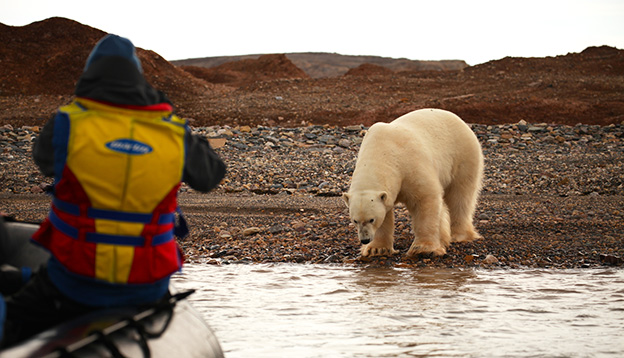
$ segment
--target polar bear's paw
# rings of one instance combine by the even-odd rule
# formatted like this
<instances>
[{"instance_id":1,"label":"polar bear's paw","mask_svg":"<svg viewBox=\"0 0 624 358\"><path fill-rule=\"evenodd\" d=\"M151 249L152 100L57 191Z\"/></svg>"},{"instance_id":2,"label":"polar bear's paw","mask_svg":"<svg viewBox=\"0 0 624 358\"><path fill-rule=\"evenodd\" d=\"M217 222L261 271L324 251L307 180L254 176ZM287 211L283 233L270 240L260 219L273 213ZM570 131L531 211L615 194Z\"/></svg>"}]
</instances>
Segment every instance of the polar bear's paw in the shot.
<instances>
[{"instance_id":1,"label":"polar bear's paw","mask_svg":"<svg viewBox=\"0 0 624 358\"><path fill-rule=\"evenodd\" d=\"M393 247L376 247L371 245L374 243L370 243L361 247L361 256L363 257L382 256L389 256L398 253L398 251L394 250Z\"/></svg>"},{"instance_id":2,"label":"polar bear's paw","mask_svg":"<svg viewBox=\"0 0 624 358\"><path fill-rule=\"evenodd\" d=\"M462 233L453 233L451 239L452 242L469 242L477 240L482 238L478 233L471 229Z\"/></svg>"},{"instance_id":3,"label":"polar bear's paw","mask_svg":"<svg viewBox=\"0 0 624 358\"><path fill-rule=\"evenodd\" d=\"M415 257L421 254L432 254L436 256L441 256L446 254L446 250L443 246L439 245L418 243L414 242L408 251L407 255L411 257Z\"/></svg>"}]
</instances>

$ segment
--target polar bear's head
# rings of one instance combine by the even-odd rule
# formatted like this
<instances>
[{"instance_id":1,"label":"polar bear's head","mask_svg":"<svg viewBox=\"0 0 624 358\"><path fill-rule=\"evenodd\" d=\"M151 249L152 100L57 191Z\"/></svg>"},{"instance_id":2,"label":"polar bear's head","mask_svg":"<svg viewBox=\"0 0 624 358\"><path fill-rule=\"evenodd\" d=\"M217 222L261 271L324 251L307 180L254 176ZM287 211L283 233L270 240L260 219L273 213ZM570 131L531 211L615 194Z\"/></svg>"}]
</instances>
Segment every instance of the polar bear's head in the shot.
<instances>
[{"instance_id":1,"label":"polar bear's head","mask_svg":"<svg viewBox=\"0 0 624 358\"><path fill-rule=\"evenodd\" d=\"M376 232L383 223L388 210L392 210L392 205L388 205L388 194L383 191L360 191L362 192L346 193L342 196L349 210L351 220L358 229L358 236L362 244L367 244L373 240Z\"/></svg>"}]
</instances>

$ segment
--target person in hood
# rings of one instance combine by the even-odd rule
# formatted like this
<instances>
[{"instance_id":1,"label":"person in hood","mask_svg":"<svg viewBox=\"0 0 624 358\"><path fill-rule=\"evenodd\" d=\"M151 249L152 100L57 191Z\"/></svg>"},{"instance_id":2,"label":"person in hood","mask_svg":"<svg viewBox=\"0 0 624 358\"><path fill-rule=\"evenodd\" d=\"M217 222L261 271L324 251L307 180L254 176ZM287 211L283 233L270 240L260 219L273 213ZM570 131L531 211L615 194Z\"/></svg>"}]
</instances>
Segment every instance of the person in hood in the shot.
<instances>
[{"instance_id":1,"label":"person in hood","mask_svg":"<svg viewBox=\"0 0 624 358\"><path fill-rule=\"evenodd\" d=\"M53 198L49 214L31 240L51 252L50 259L19 292L6 298L6 317L4 346L9 346L66 320L102 308L151 305L167 297L170 276L182 268L183 257L175 237L183 235L184 227L177 205L177 193L182 181L199 192L206 192L216 187L225 175L225 165L203 137L193 135L185 121L174 114L172 104L165 95L147 83L134 46L128 39L110 34L97 43L88 58L83 72L77 83L73 102L60 108L56 114L44 127L34 144L33 157L43 174L54 177Z\"/></svg>"}]
</instances>

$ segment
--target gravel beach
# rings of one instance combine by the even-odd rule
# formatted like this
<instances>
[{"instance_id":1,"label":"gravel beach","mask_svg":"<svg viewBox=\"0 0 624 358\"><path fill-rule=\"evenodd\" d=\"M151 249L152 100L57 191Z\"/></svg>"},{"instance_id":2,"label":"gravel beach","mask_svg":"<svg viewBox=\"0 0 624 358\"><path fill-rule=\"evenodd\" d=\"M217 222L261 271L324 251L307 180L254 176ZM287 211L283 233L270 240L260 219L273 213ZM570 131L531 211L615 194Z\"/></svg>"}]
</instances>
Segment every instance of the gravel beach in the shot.
<instances>
[{"instance_id":1,"label":"gravel beach","mask_svg":"<svg viewBox=\"0 0 624 358\"><path fill-rule=\"evenodd\" d=\"M339 196L348 188L359 146L367 128L360 125L340 127L326 125L289 128L256 126L229 127L225 126L195 127L194 132L207 137L228 166L228 173L219 188L208 194L200 194L183 185L178 199L191 228L191 235L181 243L188 261L215 264L273 262L318 263L408 267L494 267L587 268L607 265L622 266L624 255L624 125L558 125L521 122L513 124L490 125L470 124L482 144L486 163L484 185L475 217L476 228L484 238L472 243L452 244L446 256L409 258L405 255L412 239L409 215L403 207L396 207L395 247L400 253L394 256L360 259L356 229L349 223L348 210ZM40 128L36 126L14 127L0 125L0 211L21 220L37 222L45 218L51 198L41 189L53 181L41 175L31 159L31 145Z\"/></svg>"}]
</instances>

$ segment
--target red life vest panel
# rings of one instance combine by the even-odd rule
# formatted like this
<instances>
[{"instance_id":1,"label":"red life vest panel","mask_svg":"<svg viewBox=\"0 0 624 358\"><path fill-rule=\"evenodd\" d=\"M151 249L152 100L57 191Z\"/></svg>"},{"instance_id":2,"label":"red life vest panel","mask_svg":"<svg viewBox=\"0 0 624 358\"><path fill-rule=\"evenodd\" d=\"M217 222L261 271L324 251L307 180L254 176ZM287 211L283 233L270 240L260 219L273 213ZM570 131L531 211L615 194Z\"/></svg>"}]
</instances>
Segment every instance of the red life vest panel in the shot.
<instances>
[{"instance_id":1,"label":"red life vest panel","mask_svg":"<svg viewBox=\"0 0 624 358\"><path fill-rule=\"evenodd\" d=\"M71 104L61 108L55 119L53 144L55 149L55 192L49 215L32 239L49 250L69 272L107 282L137 284L155 282L170 275L182 267L182 255L173 234L178 190L182 179L185 151L184 141L186 122L167 111L125 109L80 98Z\"/></svg>"}]
</instances>

